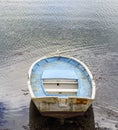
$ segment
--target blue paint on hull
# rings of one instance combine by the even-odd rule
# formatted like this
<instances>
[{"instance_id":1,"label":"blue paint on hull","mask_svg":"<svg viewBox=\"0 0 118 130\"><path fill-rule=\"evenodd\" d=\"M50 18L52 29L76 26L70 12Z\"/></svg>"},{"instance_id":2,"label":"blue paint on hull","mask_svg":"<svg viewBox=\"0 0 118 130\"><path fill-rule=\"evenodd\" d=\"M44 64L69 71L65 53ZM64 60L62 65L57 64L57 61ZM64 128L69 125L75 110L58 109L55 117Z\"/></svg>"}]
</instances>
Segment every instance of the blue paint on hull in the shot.
<instances>
[{"instance_id":1,"label":"blue paint on hull","mask_svg":"<svg viewBox=\"0 0 118 130\"><path fill-rule=\"evenodd\" d=\"M33 92L36 97L52 96L63 97L76 96L82 98L91 98L92 94L92 90L91 79L88 73L82 64L81 64L77 61L73 59L65 57L59 56L53 56L55 57L51 57L44 59L43 59L37 62L33 67L31 71L30 82ZM45 91L43 84L43 80L46 79L53 79L51 78L56 79L56 78L63 79L74 79L78 81L78 89L77 94L73 95L55 94L47 94Z\"/></svg>"}]
</instances>

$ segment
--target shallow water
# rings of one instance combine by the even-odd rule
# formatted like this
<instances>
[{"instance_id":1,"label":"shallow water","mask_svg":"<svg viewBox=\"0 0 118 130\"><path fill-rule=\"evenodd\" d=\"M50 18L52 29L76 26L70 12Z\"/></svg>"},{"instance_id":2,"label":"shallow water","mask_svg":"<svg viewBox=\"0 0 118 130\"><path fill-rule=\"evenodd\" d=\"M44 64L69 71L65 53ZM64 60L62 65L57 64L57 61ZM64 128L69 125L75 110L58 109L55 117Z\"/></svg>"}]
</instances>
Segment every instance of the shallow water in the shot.
<instances>
[{"instance_id":1,"label":"shallow water","mask_svg":"<svg viewBox=\"0 0 118 130\"><path fill-rule=\"evenodd\" d=\"M94 111L96 127L106 128L116 130L118 129L118 93L117 95L118 87L118 17L118 0L62 0L41 0L0 0L0 130L7 129L14 130L29 129L29 112L30 96L29 92L27 88L27 76L28 70L30 66L34 61L43 56L50 54L56 54L58 49L58 53L69 55L79 59L83 61L88 66L92 73L95 79L97 92L96 93L96 99L94 105Z\"/></svg>"}]
</instances>

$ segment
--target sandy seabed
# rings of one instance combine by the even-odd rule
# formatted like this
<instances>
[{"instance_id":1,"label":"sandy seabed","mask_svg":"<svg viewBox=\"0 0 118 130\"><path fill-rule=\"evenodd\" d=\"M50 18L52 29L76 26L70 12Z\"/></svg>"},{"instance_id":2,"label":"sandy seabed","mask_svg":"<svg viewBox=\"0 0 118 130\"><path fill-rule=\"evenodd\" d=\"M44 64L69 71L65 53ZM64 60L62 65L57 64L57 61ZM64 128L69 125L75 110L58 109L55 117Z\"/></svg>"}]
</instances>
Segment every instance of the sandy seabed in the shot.
<instances>
[{"instance_id":1,"label":"sandy seabed","mask_svg":"<svg viewBox=\"0 0 118 130\"><path fill-rule=\"evenodd\" d=\"M39 113L37 115L36 108L32 107L31 102L31 98L28 90L27 85L28 76L27 76L29 68L32 63L33 62L40 57L31 58L31 59L19 62L19 63L16 62L19 58L24 56L19 55L17 56L16 61L12 61L8 63L7 62L7 66L1 66L0 69L0 82L1 86L0 105L0 130L15 130L15 129L19 130L23 129L32 130L37 130L41 129L48 130L58 129L77 130L94 130L92 129L99 130L117 130L118 128L118 117L117 100L117 87L113 86L115 86L114 81L111 87L114 87L113 90L115 93L111 92L112 90L110 87L106 87L111 85L112 78L114 78L114 80L118 80L113 74L113 76L109 74L108 75L104 74L104 61L106 62L106 58L107 59L111 60L114 55L118 55L116 53L110 54L110 57L109 54L102 56L102 63L98 65L97 63L100 59L101 55L100 57L98 56L99 60L95 62L93 62L95 57L91 52L86 50L80 52L80 51L75 52L75 49L73 53L71 52L73 51L66 51L62 53L66 55L74 54L71 56L73 56L80 59L81 60L86 62L94 76L94 77L96 84L96 99L93 105L93 113L91 122L86 118L88 117L82 118L79 117L68 120L65 120L65 124L61 125L57 119L49 118L42 117ZM88 53L90 57L91 61L89 61L87 56L85 57L84 58L83 53ZM99 66L103 66L103 67L99 67Z\"/></svg>"}]
</instances>

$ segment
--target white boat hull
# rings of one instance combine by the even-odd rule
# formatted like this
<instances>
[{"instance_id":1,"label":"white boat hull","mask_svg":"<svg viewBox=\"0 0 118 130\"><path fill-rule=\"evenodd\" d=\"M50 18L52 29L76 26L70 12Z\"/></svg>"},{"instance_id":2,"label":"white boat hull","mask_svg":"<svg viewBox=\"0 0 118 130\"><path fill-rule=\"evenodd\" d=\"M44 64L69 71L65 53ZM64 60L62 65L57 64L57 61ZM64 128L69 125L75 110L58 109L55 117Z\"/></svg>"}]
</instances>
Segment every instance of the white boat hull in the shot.
<instances>
[{"instance_id":1,"label":"white boat hull","mask_svg":"<svg viewBox=\"0 0 118 130\"><path fill-rule=\"evenodd\" d=\"M47 116L59 118L67 118L74 117L79 115L83 115L91 105L93 101L94 100L88 99L73 98L65 99L61 99L61 98L59 99L54 97L50 97L46 98L47 97L43 98L34 98L32 99L37 108L40 112L42 115Z\"/></svg>"},{"instance_id":2,"label":"white boat hull","mask_svg":"<svg viewBox=\"0 0 118 130\"><path fill-rule=\"evenodd\" d=\"M93 102L95 98L95 85L92 74L91 73L86 65L80 61L71 57L53 56L55 57L51 57L43 58L38 60L33 64L32 65L29 71L29 77L28 86L31 96L32 99L35 105L42 115L47 116L59 118L67 118L77 116L82 114L87 111L87 110L91 105Z\"/></svg>"}]
</instances>

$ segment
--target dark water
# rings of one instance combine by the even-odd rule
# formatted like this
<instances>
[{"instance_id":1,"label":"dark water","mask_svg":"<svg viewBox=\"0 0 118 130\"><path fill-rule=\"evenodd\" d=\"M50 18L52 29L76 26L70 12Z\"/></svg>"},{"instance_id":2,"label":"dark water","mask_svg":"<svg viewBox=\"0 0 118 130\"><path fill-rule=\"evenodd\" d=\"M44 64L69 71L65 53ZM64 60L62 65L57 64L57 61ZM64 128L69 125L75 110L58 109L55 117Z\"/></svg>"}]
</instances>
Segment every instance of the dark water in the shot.
<instances>
[{"instance_id":1,"label":"dark water","mask_svg":"<svg viewBox=\"0 0 118 130\"><path fill-rule=\"evenodd\" d=\"M95 121L97 127L106 128L114 130L118 129L118 61L118 0L0 0L0 130L8 129L9 130L20 130L29 129L29 122L30 118L29 113L30 96L29 92L27 88L27 73L30 66L34 61L42 56L54 53L58 50L62 54L70 55L81 60L86 64L87 64L93 75L95 79L97 92L96 93L96 99L93 105L94 109Z\"/></svg>"}]
</instances>

